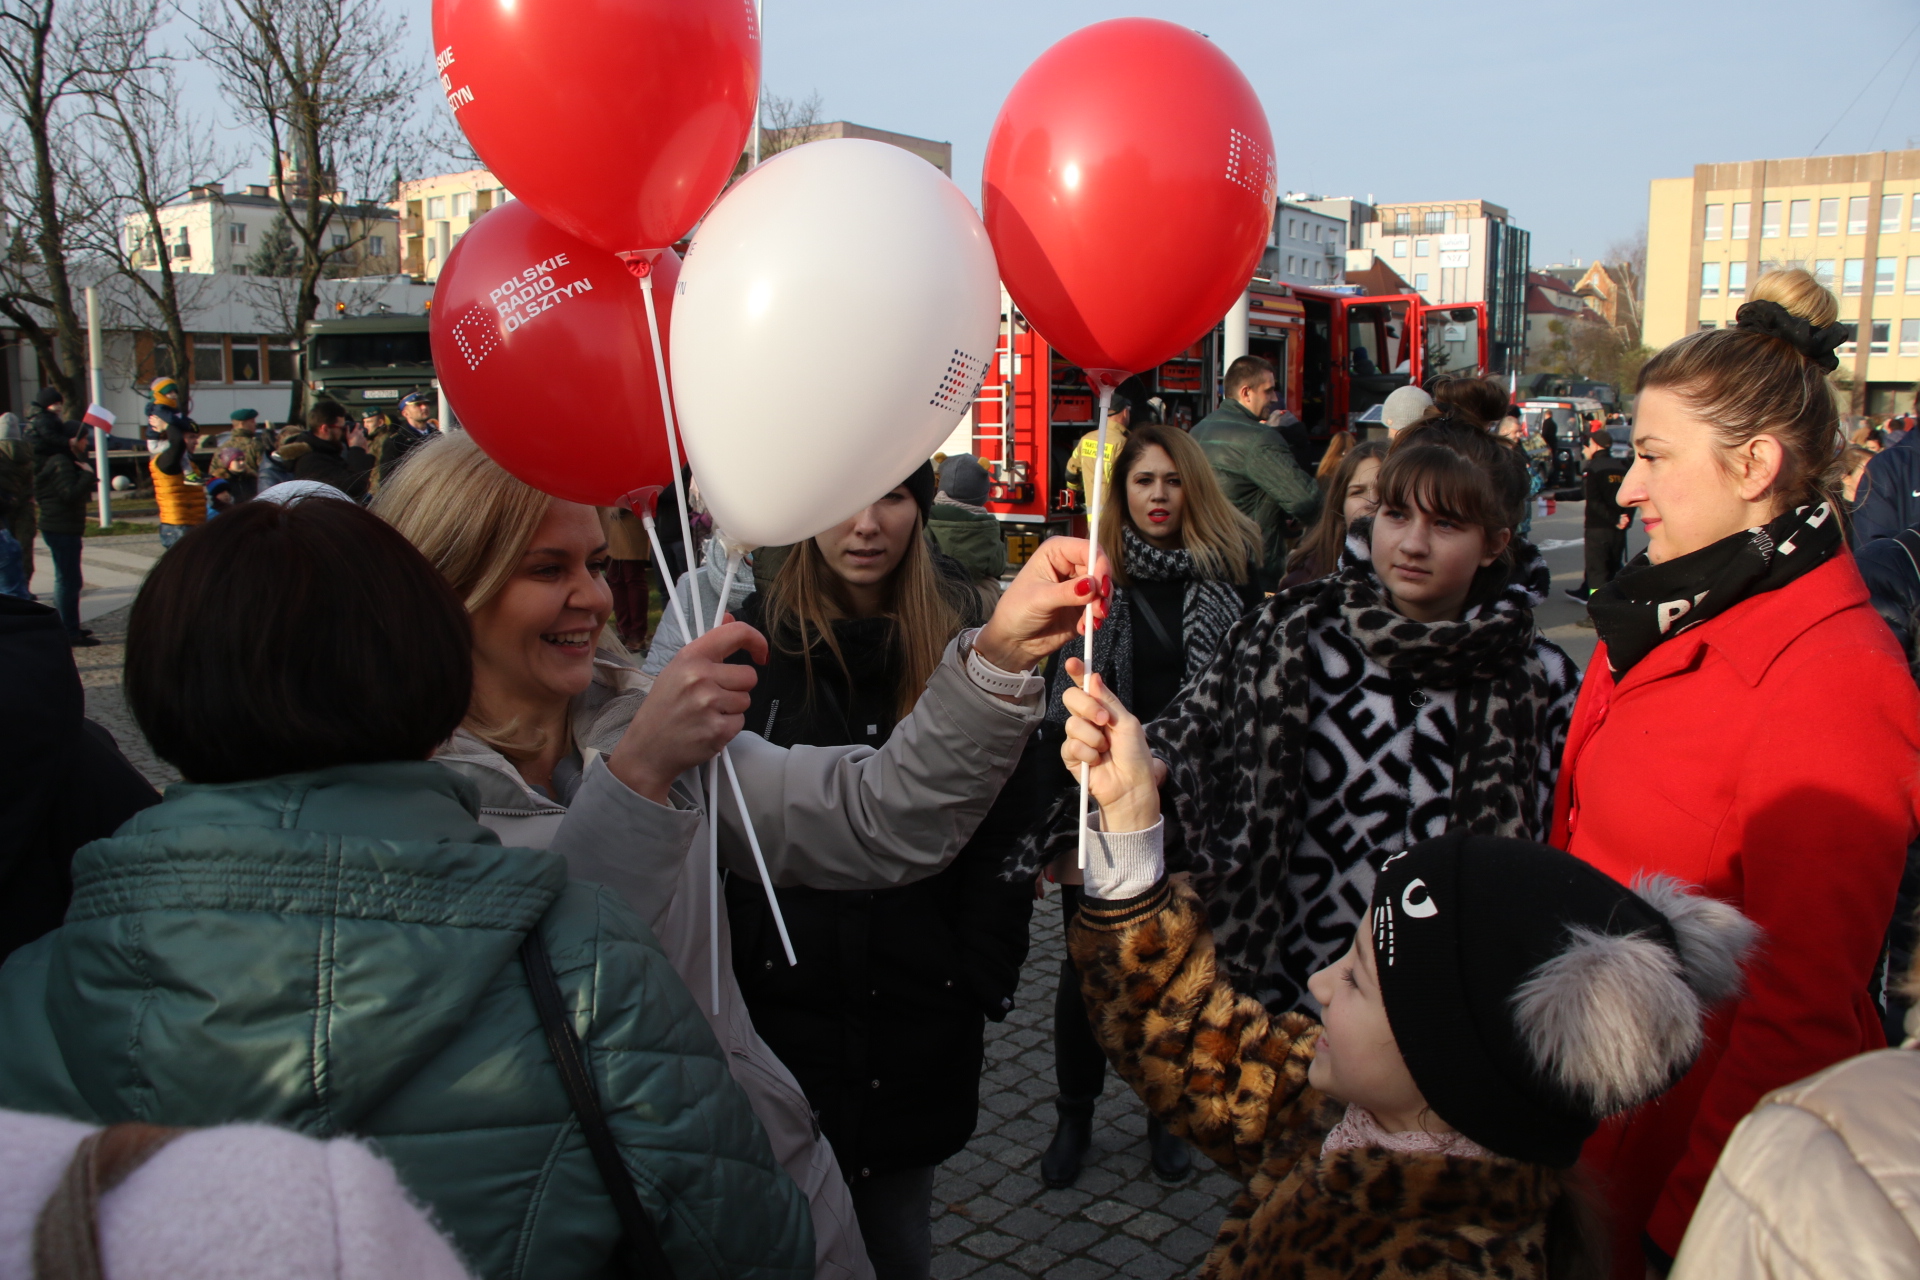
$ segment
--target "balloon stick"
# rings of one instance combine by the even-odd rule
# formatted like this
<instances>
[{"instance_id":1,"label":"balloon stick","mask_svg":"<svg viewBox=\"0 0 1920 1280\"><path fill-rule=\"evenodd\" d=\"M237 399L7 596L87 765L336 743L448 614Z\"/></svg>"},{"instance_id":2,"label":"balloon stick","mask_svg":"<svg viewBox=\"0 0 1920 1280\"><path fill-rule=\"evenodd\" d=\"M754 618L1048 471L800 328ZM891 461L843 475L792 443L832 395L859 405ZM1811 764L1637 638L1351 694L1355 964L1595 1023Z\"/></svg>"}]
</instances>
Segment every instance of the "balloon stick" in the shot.
<instances>
[{"instance_id":1,"label":"balloon stick","mask_svg":"<svg viewBox=\"0 0 1920 1280\"><path fill-rule=\"evenodd\" d=\"M730 745L721 752L721 762L724 766L761 883L789 965L797 965L797 959L744 796L731 755ZM684 636L691 634L684 605L672 583L667 581L668 605L680 620ZM664 561L661 544L653 518L649 515L641 515L656 560ZM722 591L723 610L736 569L745 552L735 552L730 561L726 587ZM712 949L717 951L717 929L712 935ZM713 966L717 976L717 960ZM717 813L714 826L717 831Z\"/></svg>"},{"instance_id":2,"label":"balloon stick","mask_svg":"<svg viewBox=\"0 0 1920 1280\"><path fill-rule=\"evenodd\" d=\"M1088 506L1089 576L1097 584L1099 580L1100 519L1106 468L1105 453L1108 417L1114 387L1104 380L1099 383L1099 417ZM1089 776L1091 767L1083 763L1080 769L1078 867L1084 871L1087 864L1087 827L1090 797ZM1094 670L1095 611L1091 596L1083 615L1084 645L1083 650L1086 676L1090 678Z\"/></svg>"},{"instance_id":3,"label":"balloon stick","mask_svg":"<svg viewBox=\"0 0 1920 1280\"><path fill-rule=\"evenodd\" d=\"M673 483L679 506L679 521L689 570L697 570L690 524L688 500L678 444L677 424L673 413L668 368L663 352L652 284L651 263L644 274L639 275L644 304L672 471ZM692 613L696 620L700 614L700 596L697 571L691 577ZM662 558L662 578L671 579L670 566ZM693 639L693 632L686 631L686 639Z\"/></svg>"},{"instance_id":4,"label":"balloon stick","mask_svg":"<svg viewBox=\"0 0 1920 1280\"><path fill-rule=\"evenodd\" d=\"M727 567L710 629L719 627L723 622L728 606L732 586L745 555L744 549L732 548L729 553Z\"/></svg>"},{"instance_id":5,"label":"balloon stick","mask_svg":"<svg viewBox=\"0 0 1920 1280\"><path fill-rule=\"evenodd\" d=\"M648 536L655 561L660 565L669 603L682 628L683 642L692 635L689 619L670 575L655 520L651 515L642 515L642 522Z\"/></svg>"},{"instance_id":6,"label":"balloon stick","mask_svg":"<svg viewBox=\"0 0 1920 1280\"><path fill-rule=\"evenodd\" d=\"M710 948L711 1002L712 1012L717 1016L720 1011L720 958L718 936L719 893L720 887L718 861L719 811L719 765L710 761L707 767L708 781L709 849L708 909Z\"/></svg>"}]
</instances>

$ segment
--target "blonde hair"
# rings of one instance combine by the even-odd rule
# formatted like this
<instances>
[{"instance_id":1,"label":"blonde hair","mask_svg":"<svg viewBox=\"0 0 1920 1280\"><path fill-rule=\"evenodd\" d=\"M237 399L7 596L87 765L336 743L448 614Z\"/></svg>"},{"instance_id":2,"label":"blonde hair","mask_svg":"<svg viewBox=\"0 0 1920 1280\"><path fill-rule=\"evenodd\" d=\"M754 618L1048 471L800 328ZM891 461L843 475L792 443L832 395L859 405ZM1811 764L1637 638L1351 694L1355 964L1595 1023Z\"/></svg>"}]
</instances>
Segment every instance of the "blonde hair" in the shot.
<instances>
[{"instance_id":1,"label":"blonde hair","mask_svg":"<svg viewBox=\"0 0 1920 1280\"><path fill-rule=\"evenodd\" d=\"M948 641L961 627L961 615L945 595L924 534L924 519L918 517L904 554L887 581L883 615L892 621L892 642L900 659L900 678L895 697L896 720L910 713L942 658ZM815 644L823 641L851 685L854 680L831 623L852 617L841 577L831 569L815 538L810 538L792 548L766 593L762 620L771 646L803 661L810 700L814 682L812 650Z\"/></svg>"},{"instance_id":2,"label":"blonde hair","mask_svg":"<svg viewBox=\"0 0 1920 1280\"><path fill-rule=\"evenodd\" d=\"M1748 301L1772 301L1817 328L1834 323L1839 315L1839 304L1830 291L1820 284L1814 276L1800 268L1770 270L1759 276L1749 289Z\"/></svg>"},{"instance_id":3,"label":"blonde hair","mask_svg":"<svg viewBox=\"0 0 1920 1280\"><path fill-rule=\"evenodd\" d=\"M1126 586L1122 525L1133 526L1124 479L1147 448L1158 447L1166 452L1179 475L1184 499L1180 538L1198 576L1244 584L1252 567L1261 563L1264 552L1259 526L1229 503L1201 446L1180 428L1148 423L1131 431L1110 472L1113 490L1101 513L1100 542L1115 581Z\"/></svg>"},{"instance_id":4,"label":"blonde hair","mask_svg":"<svg viewBox=\"0 0 1920 1280\"><path fill-rule=\"evenodd\" d=\"M369 508L408 539L445 578L471 615L494 599L512 578L555 499L511 475L487 456L466 432L450 432L413 447L374 498ZM486 716L476 698L463 725L476 737L512 761L536 756L548 745L544 731L513 720L495 721ZM602 624L596 646L623 658L628 654L610 627Z\"/></svg>"}]
</instances>

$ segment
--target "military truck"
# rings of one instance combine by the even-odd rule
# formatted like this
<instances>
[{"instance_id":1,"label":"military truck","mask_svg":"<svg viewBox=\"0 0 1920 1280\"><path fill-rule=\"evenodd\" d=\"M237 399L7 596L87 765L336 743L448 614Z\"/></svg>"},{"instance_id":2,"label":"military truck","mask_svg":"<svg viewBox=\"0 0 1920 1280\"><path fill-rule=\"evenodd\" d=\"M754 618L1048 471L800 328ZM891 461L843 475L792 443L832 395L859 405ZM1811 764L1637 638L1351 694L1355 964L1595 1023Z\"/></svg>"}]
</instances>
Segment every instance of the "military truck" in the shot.
<instances>
[{"instance_id":1,"label":"military truck","mask_svg":"<svg viewBox=\"0 0 1920 1280\"><path fill-rule=\"evenodd\" d=\"M305 354L305 374L309 403L323 396L340 402L355 419L373 409L387 409L397 421L399 400L416 391L436 392L427 316L388 316L319 318L309 325Z\"/></svg>"}]
</instances>

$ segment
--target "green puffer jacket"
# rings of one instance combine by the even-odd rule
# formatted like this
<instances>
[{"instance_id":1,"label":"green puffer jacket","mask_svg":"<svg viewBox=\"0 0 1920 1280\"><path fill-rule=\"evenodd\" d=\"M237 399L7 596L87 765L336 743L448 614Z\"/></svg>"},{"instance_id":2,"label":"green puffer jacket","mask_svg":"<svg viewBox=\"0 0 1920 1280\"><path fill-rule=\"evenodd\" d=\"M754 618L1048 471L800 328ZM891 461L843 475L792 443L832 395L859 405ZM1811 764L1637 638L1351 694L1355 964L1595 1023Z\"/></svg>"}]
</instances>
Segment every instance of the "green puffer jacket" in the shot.
<instances>
[{"instance_id":1,"label":"green puffer jacket","mask_svg":"<svg viewBox=\"0 0 1920 1280\"><path fill-rule=\"evenodd\" d=\"M1223 400L1217 409L1194 426L1190 436L1203 447L1230 503L1260 526L1267 570L1282 573L1286 555L1286 524L1289 517L1305 526L1318 515L1322 497L1314 479L1301 468L1280 432L1255 417L1237 400Z\"/></svg>"},{"instance_id":2,"label":"green puffer jacket","mask_svg":"<svg viewBox=\"0 0 1920 1280\"><path fill-rule=\"evenodd\" d=\"M997 519L992 514L961 504L936 499L929 513L926 527L940 550L960 563L976 581L997 582L1007 567L1006 544Z\"/></svg>"},{"instance_id":3,"label":"green puffer jacket","mask_svg":"<svg viewBox=\"0 0 1920 1280\"><path fill-rule=\"evenodd\" d=\"M527 931L540 928L617 1139L679 1279L807 1280L814 1268L809 1204L779 1166L707 1023L647 928L606 889L567 880L560 856L503 846L478 821L472 784L430 761L345 766L242 784L172 786L165 800L75 856L73 901L64 927L13 954L0 974L0 1106L103 1123L134 1120L188 1126L266 1120L318 1136L353 1134L372 1139L483 1277L586 1277L607 1274L619 1226L549 1057L517 951Z\"/></svg>"}]
</instances>

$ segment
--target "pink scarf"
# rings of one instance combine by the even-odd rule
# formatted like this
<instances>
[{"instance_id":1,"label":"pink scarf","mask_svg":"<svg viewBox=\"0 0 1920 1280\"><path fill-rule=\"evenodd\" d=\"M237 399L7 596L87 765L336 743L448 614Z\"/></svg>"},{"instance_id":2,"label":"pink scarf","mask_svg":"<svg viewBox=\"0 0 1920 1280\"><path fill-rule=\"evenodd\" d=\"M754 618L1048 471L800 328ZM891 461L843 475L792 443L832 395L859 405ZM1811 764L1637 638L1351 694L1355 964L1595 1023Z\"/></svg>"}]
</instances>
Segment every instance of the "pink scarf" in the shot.
<instances>
[{"instance_id":1,"label":"pink scarf","mask_svg":"<svg viewBox=\"0 0 1920 1280\"><path fill-rule=\"evenodd\" d=\"M1356 1104L1349 1104L1344 1116L1328 1133L1321 1150L1322 1157L1354 1148L1379 1148L1394 1152L1448 1155L1472 1159L1491 1158L1491 1153L1459 1132L1431 1133L1422 1131L1386 1132L1371 1112Z\"/></svg>"}]
</instances>

